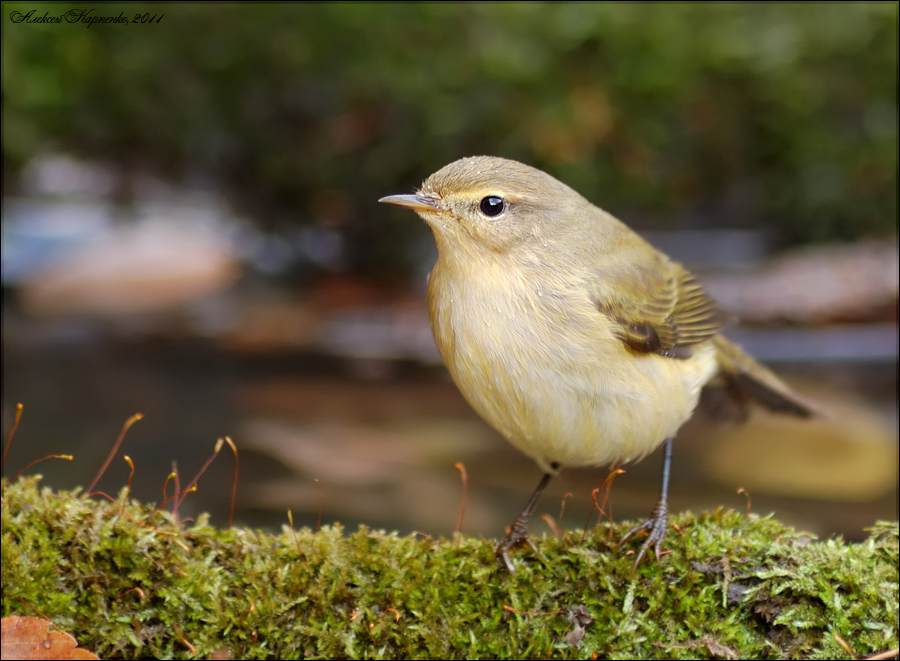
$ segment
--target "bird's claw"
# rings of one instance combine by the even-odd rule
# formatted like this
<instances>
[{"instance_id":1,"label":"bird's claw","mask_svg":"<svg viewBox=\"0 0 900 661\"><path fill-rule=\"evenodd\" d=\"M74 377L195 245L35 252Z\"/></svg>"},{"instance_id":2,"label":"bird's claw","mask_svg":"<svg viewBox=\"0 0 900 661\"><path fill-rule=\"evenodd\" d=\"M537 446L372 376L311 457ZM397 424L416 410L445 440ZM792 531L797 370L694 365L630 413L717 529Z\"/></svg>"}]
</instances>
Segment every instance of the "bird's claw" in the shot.
<instances>
[{"instance_id":1,"label":"bird's claw","mask_svg":"<svg viewBox=\"0 0 900 661\"><path fill-rule=\"evenodd\" d=\"M632 574L636 570L648 550L652 545L658 563L662 552L661 547L667 533L668 523L668 509L666 503L659 503L653 511L647 521L629 530L623 537L620 544L624 543L629 537L638 532L648 531L648 536L638 551L632 570Z\"/></svg>"},{"instance_id":2,"label":"bird's claw","mask_svg":"<svg viewBox=\"0 0 900 661\"><path fill-rule=\"evenodd\" d=\"M521 516L511 527L505 539L500 542L496 548L495 553L500 556L506 568L513 577L516 573L509 554L510 550L518 546L527 544L538 557L542 560L544 560L539 551L527 533L527 519L522 521Z\"/></svg>"}]
</instances>

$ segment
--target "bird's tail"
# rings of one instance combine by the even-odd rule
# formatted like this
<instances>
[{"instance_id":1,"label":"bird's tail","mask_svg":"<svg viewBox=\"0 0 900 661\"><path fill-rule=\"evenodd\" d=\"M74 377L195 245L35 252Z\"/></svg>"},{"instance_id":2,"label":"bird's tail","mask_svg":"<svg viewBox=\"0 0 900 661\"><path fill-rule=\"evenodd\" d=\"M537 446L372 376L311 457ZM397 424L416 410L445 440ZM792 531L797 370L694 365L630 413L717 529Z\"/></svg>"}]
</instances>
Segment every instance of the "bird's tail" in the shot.
<instances>
[{"instance_id":1,"label":"bird's tail","mask_svg":"<svg viewBox=\"0 0 900 661\"><path fill-rule=\"evenodd\" d=\"M749 402L755 402L771 410L807 418L818 414L815 408L798 396L772 372L761 365L722 335L715 335L712 340L716 350L716 355L720 370L718 376L710 382L704 392L704 403L713 413L726 417L747 418Z\"/></svg>"}]
</instances>

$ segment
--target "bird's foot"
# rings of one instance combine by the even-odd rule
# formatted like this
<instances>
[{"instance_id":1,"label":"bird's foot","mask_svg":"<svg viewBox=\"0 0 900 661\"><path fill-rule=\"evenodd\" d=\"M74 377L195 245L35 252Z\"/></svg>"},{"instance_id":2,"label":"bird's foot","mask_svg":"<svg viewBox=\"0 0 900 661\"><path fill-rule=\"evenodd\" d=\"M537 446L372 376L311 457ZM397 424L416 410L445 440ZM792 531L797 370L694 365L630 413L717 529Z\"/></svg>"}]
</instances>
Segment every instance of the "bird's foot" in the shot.
<instances>
[{"instance_id":1,"label":"bird's foot","mask_svg":"<svg viewBox=\"0 0 900 661\"><path fill-rule=\"evenodd\" d=\"M518 546L527 544L540 559L543 560L542 556L528 535L527 530L528 517L519 516L509 530L506 538L501 541L496 548L495 553L500 556L507 570L513 575L516 573L509 554L510 550Z\"/></svg>"},{"instance_id":2,"label":"bird's foot","mask_svg":"<svg viewBox=\"0 0 900 661\"><path fill-rule=\"evenodd\" d=\"M638 551L632 572L636 570L648 550L652 545L658 563L662 551L661 546L667 533L668 523L668 510L667 503L661 500L644 523L631 529L625 534L620 543L623 544L629 537L638 532L648 531L648 536Z\"/></svg>"}]
</instances>

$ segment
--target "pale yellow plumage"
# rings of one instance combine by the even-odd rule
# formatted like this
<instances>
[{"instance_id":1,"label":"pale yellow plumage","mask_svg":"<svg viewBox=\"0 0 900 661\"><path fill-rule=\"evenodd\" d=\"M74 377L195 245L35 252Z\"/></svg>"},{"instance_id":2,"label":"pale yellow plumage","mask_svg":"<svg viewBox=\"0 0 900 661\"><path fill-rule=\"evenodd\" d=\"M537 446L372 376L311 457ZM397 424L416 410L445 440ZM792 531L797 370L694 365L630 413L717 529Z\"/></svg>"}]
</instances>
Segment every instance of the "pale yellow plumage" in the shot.
<instances>
[{"instance_id":1,"label":"pale yellow plumage","mask_svg":"<svg viewBox=\"0 0 900 661\"><path fill-rule=\"evenodd\" d=\"M676 360L655 354L636 355L618 337L618 325L596 309L586 288L569 269L552 278L534 278L533 268L509 260L502 264L494 257L471 278L454 274L440 258L429 278L428 295L433 330L439 350L458 387L475 410L511 442L549 472L551 462L564 466L592 466L643 457L676 431L695 408L702 387L715 371L714 349L708 343L687 360ZM529 319L521 323L511 323L509 319Z\"/></svg>"}]
</instances>

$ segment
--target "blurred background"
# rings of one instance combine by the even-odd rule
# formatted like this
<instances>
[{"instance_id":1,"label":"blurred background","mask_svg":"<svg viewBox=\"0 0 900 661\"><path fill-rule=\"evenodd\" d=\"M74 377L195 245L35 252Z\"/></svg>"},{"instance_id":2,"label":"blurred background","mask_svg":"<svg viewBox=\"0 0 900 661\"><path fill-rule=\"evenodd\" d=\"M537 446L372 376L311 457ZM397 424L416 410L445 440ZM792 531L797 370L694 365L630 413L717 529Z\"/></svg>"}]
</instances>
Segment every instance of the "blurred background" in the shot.
<instances>
[{"instance_id":1,"label":"blurred background","mask_svg":"<svg viewBox=\"0 0 900 661\"><path fill-rule=\"evenodd\" d=\"M230 435L242 453L236 521L256 526L280 526L289 507L300 526L333 521L446 536L456 527L462 492L457 461L467 468L469 489L463 532L499 536L520 510L539 478L538 469L484 424L463 401L440 363L428 325L423 286L436 254L430 232L414 214L376 204L381 195L410 192L431 172L462 156L493 153L545 169L618 217L693 271L736 321L727 334L781 374L827 415L808 423L759 413L745 427L718 423L699 413L678 437L670 502L673 510L746 506L741 486L752 496L752 508L821 535L861 538L876 520L898 518L898 3L759 4L755 3L250 4L85 4L5 2L2 6L2 430L10 433L17 401L25 413L6 458L6 477L47 453L73 454L74 462L51 460L34 469L58 489L89 484L129 415L143 413L97 488L114 494L129 481L125 453L134 460L133 494L157 503L174 465L184 484L197 473L219 436ZM558 518L565 497L564 526L582 527L607 470L568 470L550 485L538 511ZM661 459L658 452L616 477L611 500L615 518L647 516L657 497ZM182 516L210 510L214 523L227 523L233 461L226 448L184 502ZM129 24L88 23L121 14Z\"/></svg>"}]
</instances>

